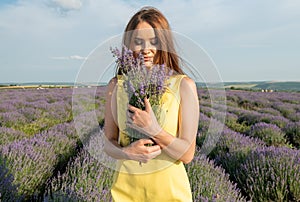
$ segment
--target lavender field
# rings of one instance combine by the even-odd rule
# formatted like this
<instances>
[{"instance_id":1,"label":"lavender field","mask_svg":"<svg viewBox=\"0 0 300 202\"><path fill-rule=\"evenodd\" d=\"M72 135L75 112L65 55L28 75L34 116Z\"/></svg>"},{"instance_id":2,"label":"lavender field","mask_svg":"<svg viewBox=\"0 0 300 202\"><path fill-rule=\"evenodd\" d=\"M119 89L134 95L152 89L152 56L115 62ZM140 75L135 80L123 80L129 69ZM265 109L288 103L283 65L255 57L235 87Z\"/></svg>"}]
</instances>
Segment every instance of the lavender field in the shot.
<instances>
[{"instance_id":1,"label":"lavender field","mask_svg":"<svg viewBox=\"0 0 300 202\"><path fill-rule=\"evenodd\" d=\"M300 201L300 93L286 92L255 92L230 90L226 91L227 100L226 105L212 105L209 93L204 89L199 89L200 107L200 118L197 139L197 149L194 160L190 164L186 165L195 201ZM82 138L77 135L78 129L78 123L75 131L75 116L80 116L88 122L92 114L96 114L97 124L94 129L84 127L85 123L82 123L81 132L88 135L96 131L103 136L102 128L104 121L105 87L98 87L95 96L95 102L89 102L88 98L82 96L80 100L82 109L75 108L72 102L73 88L33 89L0 89L0 201L111 201L109 190L112 182L113 171L99 162L84 149ZM210 125L217 127L222 126L222 113L226 113L225 125L221 135L212 151L206 157L201 153L201 149L208 136L213 135L214 130L208 130ZM80 91L84 92L92 90L87 88Z\"/></svg>"}]
</instances>

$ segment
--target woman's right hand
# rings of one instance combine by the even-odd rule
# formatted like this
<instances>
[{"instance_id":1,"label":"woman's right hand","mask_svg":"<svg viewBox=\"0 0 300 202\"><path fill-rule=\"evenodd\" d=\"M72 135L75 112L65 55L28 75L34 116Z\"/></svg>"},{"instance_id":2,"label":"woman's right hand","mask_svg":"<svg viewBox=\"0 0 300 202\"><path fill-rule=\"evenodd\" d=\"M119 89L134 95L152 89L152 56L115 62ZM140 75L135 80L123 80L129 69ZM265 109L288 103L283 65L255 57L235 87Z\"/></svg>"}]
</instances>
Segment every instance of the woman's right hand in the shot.
<instances>
[{"instance_id":1,"label":"woman's right hand","mask_svg":"<svg viewBox=\"0 0 300 202\"><path fill-rule=\"evenodd\" d=\"M142 163L146 163L150 160L161 154L161 149L159 145L147 146L145 145L150 144L154 144L154 142L150 139L140 139L123 148L123 152L127 155L128 159L138 161Z\"/></svg>"}]
</instances>

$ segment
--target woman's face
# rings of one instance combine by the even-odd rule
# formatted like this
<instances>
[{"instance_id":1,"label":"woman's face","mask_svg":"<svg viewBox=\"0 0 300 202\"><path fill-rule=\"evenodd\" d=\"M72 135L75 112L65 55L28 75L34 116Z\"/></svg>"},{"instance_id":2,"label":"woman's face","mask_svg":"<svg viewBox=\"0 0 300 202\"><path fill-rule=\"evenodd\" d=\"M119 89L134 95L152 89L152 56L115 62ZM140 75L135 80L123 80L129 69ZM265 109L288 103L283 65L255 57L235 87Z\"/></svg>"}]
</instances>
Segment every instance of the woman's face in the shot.
<instances>
[{"instance_id":1,"label":"woman's face","mask_svg":"<svg viewBox=\"0 0 300 202\"><path fill-rule=\"evenodd\" d=\"M134 31L132 36L131 45L130 49L133 50L135 56L136 56L140 53L144 56L144 60L146 68L151 68L155 54L157 53L158 47L159 46L158 39L153 28L152 29L151 25L146 22L140 22Z\"/></svg>"}]
</instances>

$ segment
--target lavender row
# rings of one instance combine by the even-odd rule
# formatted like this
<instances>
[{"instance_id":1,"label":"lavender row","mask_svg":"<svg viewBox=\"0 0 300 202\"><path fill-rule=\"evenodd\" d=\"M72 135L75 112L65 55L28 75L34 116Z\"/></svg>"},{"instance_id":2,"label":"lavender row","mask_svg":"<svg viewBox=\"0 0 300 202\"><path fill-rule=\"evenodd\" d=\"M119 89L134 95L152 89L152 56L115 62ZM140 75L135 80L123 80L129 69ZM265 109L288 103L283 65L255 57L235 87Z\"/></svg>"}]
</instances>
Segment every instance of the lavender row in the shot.
<instances>
[{"instance_id":1,"label":"lavender row","mask_svg":"<svg viewBox=\"0 0 300 202\"><path fill-rule=\"evenodd\" d=\"M20 90L1 91L0 102L0 127L10 128L21 131L30 136L48 129L53 126L60 123L69 122L73 121L73 113L76 113L79 106L80 113L93 110L97 112L97 118L100 123L104 118L104 98L105 87L99 87L96 89L90 89L84 88L80 91L80 95L84 97L92 91L93 95L93 98L89 100L85 100L79 105L72 105L72 99L78 95L73 95L73 89L46 89L37 91L32 89Z\"/></svg>"},{"instance_id":2,"label":"lavender row","mask_svg":"<svg viewBox=\"0 0 300 202\"><path fill-rule=\"evenodd\" d=\"M236 91L227 90L226 93L227 101L227 105L230 111L236 111L237 113L241 110L256 111L265 114L276 116L282 116L290 121L296 122L300 120L300 93L296 93L288 92L290 93L282 92L264 93L260 92ZM211 107L209 92L204 90L199 90L199 94L201 99L201 106Z\"/></svg>"},{"instance_id":3,"label":"lavender row","mask_svg":"<svg viewBox=\"0 0 300 202\"><path fill-rule=\"evenodd\" d=\"M292 104L289 106L291 106L296 109L294 110L299 110L299 106L296 105L300 103L300 94L297 92L277 92L269 93L259 92L239 91L234 91L228 90L226 92L228 100L232 100L233 102L238 103L244 101L246 101L252 105L252 106L261 108L265 108L274 106L274 103L279 103Z\"/></svg>"},{"instance_id":4,"label":"lavender row","mask_svg":"<svg viewBox=\"0 0 300 202\"><path fill-rule=\"evenodd\" d=\"M228 112L226 113L225 124L233 130L253 137L257 137L265 141L267 145L282 146L287 146L299 148L300 138L300 122L293 122L281 116L276 116L269 114L265 114L253 111L245 110L234 108L228 107ZM205 106L201 106L200 109L201 112L206 115L220 120L221 115L225 116L223 111L218 111L210 107Z\"/></svg>"},{"instance_id":5,"label":"lavender row","mask_svg":"<svg viewBox=\"0 0 300 202\"><path fill-rule=\"evenodd\" d=\"M266 144L264 142L256 138L252 138L245 135L232 130L226 126L224 126L219 120L212 118L214 117L209 117L202 113L200 113L199 128L198 127L199 133L197 137L197 143L201 148L204 141L207 136L214 136L215 131L214 130L214 129L222 127L222 132L217 141L217 145L215 146L219 147L214 149L219 152L222 151L227 151L231 150L234 151L239 148L243 148L248 150L247 151L257 148L254 146L256 145L258 146ZM215 156L214 151L212 151L211 157Z\"/></svg>"},{"instance_id":6,"label":"lavender row","mask_svg":"<svg viewBox=\"0 0 300 202\"><path fill-rule=\"evenodd\" d=\"M54 125L68 121L69 123L72 119L71 108L71 89L47 89L38 91L36 90L28 89L26 90L13 90L6 92L1 92L0 115L0 122L2 127L12 128L23 132L29 136L36 134L48 129Z\"/></svg>"},{"instance_id":7,"label":"lavender row","mask_svg":"<svg viewBox=\"0 0 300 202\"><path fill-rule=\"evenodd\" d=\"M112 183L113 170L108 168L103 165L99 161L92 157L88 151L83 149L73 161L70 161L65 172L62 174L59 173L57 177L50 181L47 194L45 196L46 201L93 201L106 202L111 200L111 196L109 191Z\"/></svg>"},{"instance_id":8,"label":"lavender row","mask_svg":"<svg viewBox=\"0 0 300 202\"><path fill-rule=\"evenodd\" d=\"M251 151L246 155L242 155L238 152L234 153L227 153L216 158L216 162L220 163L224 167L231 177L238 185L244 195L248 196L248 200L259 201L300 201L300 181L299 183L300 175L300 151L284 147L276 147L272 146L270 147L259 147L256 149Z\"/></svg>"},{"instance_id":9,"label":"lavender row","mask_svg":"<svg viewBox=\"0 0 300 202\"><path fill-rule=\"evenodd\" d=\"M22 198L15 195L16 194L13 194L17 192L16 188L17 189L15 185L13 185L13 177L9 172L9 170L5 167L6 163L4 159L0 156L0 196L0 201L20 201Z\"/></svg>"},{"instance_id":10,"label":"lavender row","mask_svg":"<svg viewBox=\"0 0 300 202\"><path fill-rule=\"evenodd\" d=\"M265 147L252 151L241 165L236 169L235 174L238 183L245 193L254 201L300 201L300 151L283 147L275 147ZM228 157L232 159L232 156Z\"/></svg>"},{"instance_id":11,"label":"lavender row","mask_svg":"<svg viewBox=\"0 0 300 202\"><path fill-rule=\"evenodd\" d=\"M45 138L34 137L29 139L26 138L19 141L16 141L2 147L1 150L1 154L6 161L4 165L9 171L9 172L13 177L13 185L17 187L15 195L19 197L23 197L29 199L34 195L38 196L40 192L45 181L53 174L56 157L54 150L51 144L47 142Z\"/></svg>"},{"instance_id":12,"label":"lavender row","mask_svg":"<svg viewBox=\"0 0 300 202\"><path fill-rule=\"evenodd\" d=\"M292 149L285 147L266 147L266 145L263 141L240 134L225 127L215 148L210 154L210 157L215 159L215 162L223 167L230 176L230 179L237 183L243 194L248 196L248 200L259 201L296 201L300 200L300 181L300 155L299 150ZM209 135L207 129L211 120L206 116L201 114L202 125L200 129L200 139L206 139L203 136ZM264 130L272 127L280 133L282 131L275 125L271 126L265 123L262 123L256 126L258 130ZM218 122L217 120L212 120L215 126Z\"/></svg>"},{"instance_id":13,"label":"lavender row","mask_svg":"<svg viewBox=\"0 0 300 202\"><path fill-rule=\"evenodd\" d=\"M247 201L242 195L240 191L233 182L229 181L229 175L225 173L224 169L218 166L215 166L214 162L210 160L201 154L200 150L198 149L195 154L193 161L189 164L186 165L186 169L188 174L193 195L193 201L213 201L218 202L229 201L233 202L240 201Z\"/></svg>"},{"instance_id":14,"label":"lavender row","mask_svg":"<svg viewBox=\"0 0 300 202\"><path fill-rule=\"evenodd\" d=\"M13 178L12 185L16 187L16 192L12 193L17 197L22 197L29 200L40 197L44 191L46 181L51 178L54 172L61 167L68 161L70 157L75 155L79 140L75 132L74 126L70 123L66 123L64 124L60 124L53 127L47 131L37 134L30 138L25 138L11 142L0 147L0 155L7 161L2 166L6 167L9 173ZM7 191L1 189L0 192L5 195Z\"/></svg>"},{"instance_id":15,"label":"lavender row","mask_svg":"<svg viewBox=\"0 0 300 202\"><path fill-rule=\"evenodd\" d=\"M276 125L274 124L269 124L264 122L260 122L251 126L251 128L247 135L258 138L262 140L266 143L267 146L286 146L288 147L286 136L284 132Z\"/></svg>"}]
</instances>

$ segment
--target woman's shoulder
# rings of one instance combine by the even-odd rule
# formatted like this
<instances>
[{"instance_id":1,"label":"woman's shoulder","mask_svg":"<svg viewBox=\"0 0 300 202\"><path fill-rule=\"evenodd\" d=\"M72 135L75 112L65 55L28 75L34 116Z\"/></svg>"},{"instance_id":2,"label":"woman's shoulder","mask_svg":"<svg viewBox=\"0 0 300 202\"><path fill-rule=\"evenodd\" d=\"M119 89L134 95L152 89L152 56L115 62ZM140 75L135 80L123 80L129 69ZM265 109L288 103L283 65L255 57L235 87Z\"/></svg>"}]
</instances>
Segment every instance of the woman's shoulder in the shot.
<instances>
[{"instance_id":1,"label":"woman's shoulder","mask_svg":"<svg viewBox=\"0 0 300 202\"><path fill-rule=\"evenodd\" d=\"M188 91L195 91L196 89L196 85L195 81L191 78L185 75L181 80L180 85L180 90L181 94Z\"/></svg>"},{"instance_id":2,"label":"woman's shoulder","mask_svg":"<svg viewBox=\"0 0 300 202\"><path fill-rule=\"evenodd\" d=\"M178 81L179 81L180 85L180 86L184 86L186 85L191 87L195 85L195 81L191 78L184 74L178 74L176 75L172 75L171 78L173 78Z\"/></svg>"},{"instance_id":3,"label":"woman's shoulder","mask_svg":"<svg viewBox=\"0 0 300 202\"><path fill-rule=\"evenodd\" d=\"M191 78L186 75L184 75L181 82L182 83L185 85L190 85L191 86L195 85L195 81Z\"/></svg>"},{"instance_id":4,"label":"woman's shoulder","mask_svg":"<svg viewBox=\"0 0 300 202\"><path fill-rule=\"evenodd\" d=\"M109 81L107 86L109 87L107 88L114 88L116 85L118 81L118 78L116 76L112 78L111 77L110 81Z\"/></svg>"}]
</instances>

